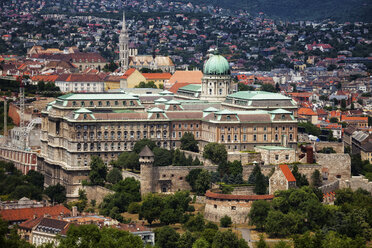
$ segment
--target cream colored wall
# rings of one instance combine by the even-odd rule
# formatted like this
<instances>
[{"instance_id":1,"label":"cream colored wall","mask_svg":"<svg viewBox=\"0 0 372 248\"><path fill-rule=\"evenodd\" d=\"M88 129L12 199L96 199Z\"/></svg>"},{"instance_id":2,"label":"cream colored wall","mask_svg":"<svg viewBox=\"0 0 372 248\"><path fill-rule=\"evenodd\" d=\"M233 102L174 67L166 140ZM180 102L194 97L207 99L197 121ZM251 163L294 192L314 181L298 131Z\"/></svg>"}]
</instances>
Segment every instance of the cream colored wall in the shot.
<instances>
[{"instance_id":1,"label":"cream colored wall","mask_svg":"<svg viewBox=\"0 0 372 248\"><path fill-rule=\"evenodd\" d=\"M119 89L120 87L120 82L104 82L104 90L107 91L110 89L112 90L113 89Z\"/></svg>"},{"instance_id":2,"label":"cream colored wall","mask_svg":"<svg viewBox=\"0 0 372 248\"><path fill-rule=\"evenodd\" d=\"M135 70L127 79L127 88L133 88L138 85L141 81L146 82L147 82L145 77L137 70Z\"/></svg>"},{"instance_id":3,"label":"cream colored wall","mask_svg":"<svg viewBox=\"0 0 372 248\"><path fill-rule=\"evenodd\" d=\"M362 149L361 154L361 159L362 161L367 160L370 162L368 163L372 163L372 152L364 152Z\"/></svg>"}]
</instances>

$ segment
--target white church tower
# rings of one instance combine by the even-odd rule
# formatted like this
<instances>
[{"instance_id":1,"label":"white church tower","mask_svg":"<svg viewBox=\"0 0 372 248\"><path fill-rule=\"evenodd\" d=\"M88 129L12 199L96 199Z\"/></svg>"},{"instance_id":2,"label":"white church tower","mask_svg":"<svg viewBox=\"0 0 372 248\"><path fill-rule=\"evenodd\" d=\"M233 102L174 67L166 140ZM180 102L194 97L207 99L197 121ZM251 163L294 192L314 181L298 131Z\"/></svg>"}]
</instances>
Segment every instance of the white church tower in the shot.
<instances>
[{"instance_id":1,"label":"white church tower","mask_svg":"<svg viewBox=\"0 0 372 248\"><path fill-rule=\"evenodd\" d=\"M122 29L120 33L119 40L119 59L121 66L121 71L124 72L128 69L129 65L129 37L127 29L126 30L125 12L123 12L123 20Z\"/></svg>"}]
</instances>

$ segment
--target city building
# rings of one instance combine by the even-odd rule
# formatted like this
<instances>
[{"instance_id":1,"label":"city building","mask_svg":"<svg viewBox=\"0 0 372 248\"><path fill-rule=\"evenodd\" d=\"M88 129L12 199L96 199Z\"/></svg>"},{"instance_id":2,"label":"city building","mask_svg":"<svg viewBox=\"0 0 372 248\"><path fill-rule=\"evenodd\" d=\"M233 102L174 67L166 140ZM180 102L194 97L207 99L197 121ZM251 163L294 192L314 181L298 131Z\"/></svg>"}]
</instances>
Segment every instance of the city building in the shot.
<instances>
[{"instance_id":1,"label":"city building","mask_svg":"<svg viewBox=\"0 0 372 248\"><path fill-rule=\"evenodd\" d=\"M67 187L67 197L77 197L82 181L88 179L89 167L91 156L100 156L107 165L124 151L131 151L137 141L146 138L154 140L158 146L168 149L174 149L180 146L182 136L187 132L192 133L199 144L201 151L207 143L214 142L224 144L229 152L251 150L256 146L263 145L280 145L284 143L290 147L295 147L297 143L297 124L295 103L289 98L276 93L256 92L240 92L228 95L231 78L228 66L217 54L217 59L210 58L206 71L212 75L205 75L204 86L206 90L200 94L201 99L212 99L213 101L194 99L185 99L168 91L149 94L141 94L121 92L114 93L76 94L70 94L58 97L55 101L50 103L42 113L41 142L41 151L38 157L38 170L44 174L46 186L59 183ZM220 60L223 61L223 75L213 75L214 70L219 70ZM210 76L215 77L211 87L218 87L209 92ZM280 108L285 107L291 111Z\"/></svg>"}]
</instances>

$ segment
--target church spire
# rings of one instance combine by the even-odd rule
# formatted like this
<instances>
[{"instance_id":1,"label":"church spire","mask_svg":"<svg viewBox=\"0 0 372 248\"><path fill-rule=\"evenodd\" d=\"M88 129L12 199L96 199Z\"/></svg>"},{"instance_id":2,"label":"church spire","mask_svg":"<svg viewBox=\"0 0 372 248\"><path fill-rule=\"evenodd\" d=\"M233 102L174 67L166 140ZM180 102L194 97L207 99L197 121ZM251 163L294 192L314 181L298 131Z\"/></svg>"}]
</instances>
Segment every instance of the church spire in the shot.
<instances>
[{"instance_id":1,"label":"church spire","mask_svg":"<svg viewBox=\"0 0 372 248\"><path fill-rule=\"evenodd\" d=\"M122 27L119 38L119 58L121 66L121 71L124 72L128 69L129 65L129 37L128 32L126 26L125 13L123 10L123 20Z\"/></svg>"},{"instance_id":2,"label":"church spire","mask_svg":"<svg viewBox=\"0 0 372 248\"><path fill-rule=\"evenodd\" d=\"M123 11L123 15L122 28L122 33L124 31L125 33L126 29L126 24L125 15L125 11Z\"/></svg>"}]
</instances>

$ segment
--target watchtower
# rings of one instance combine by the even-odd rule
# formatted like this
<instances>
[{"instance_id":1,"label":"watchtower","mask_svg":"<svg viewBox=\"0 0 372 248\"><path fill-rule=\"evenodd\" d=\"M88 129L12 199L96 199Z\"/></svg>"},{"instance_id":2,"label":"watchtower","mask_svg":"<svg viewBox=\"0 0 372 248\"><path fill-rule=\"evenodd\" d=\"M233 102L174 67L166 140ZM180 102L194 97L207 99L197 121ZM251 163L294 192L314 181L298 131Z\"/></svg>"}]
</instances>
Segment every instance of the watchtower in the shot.
<instances>
[{"instance_id":1,"label":"watchtower","mask_svg":"<svg viewBox=\"0 0 372 248\"><path fill-rule=\"evenodd\" d=\"M139 154L140 171L141 177L141 195L144 195L148 193L154 192L154 186L153 182L154 174L153 168L154 158L154 154L148 146L146 145Z\"/></svg>"}]
</instances>

